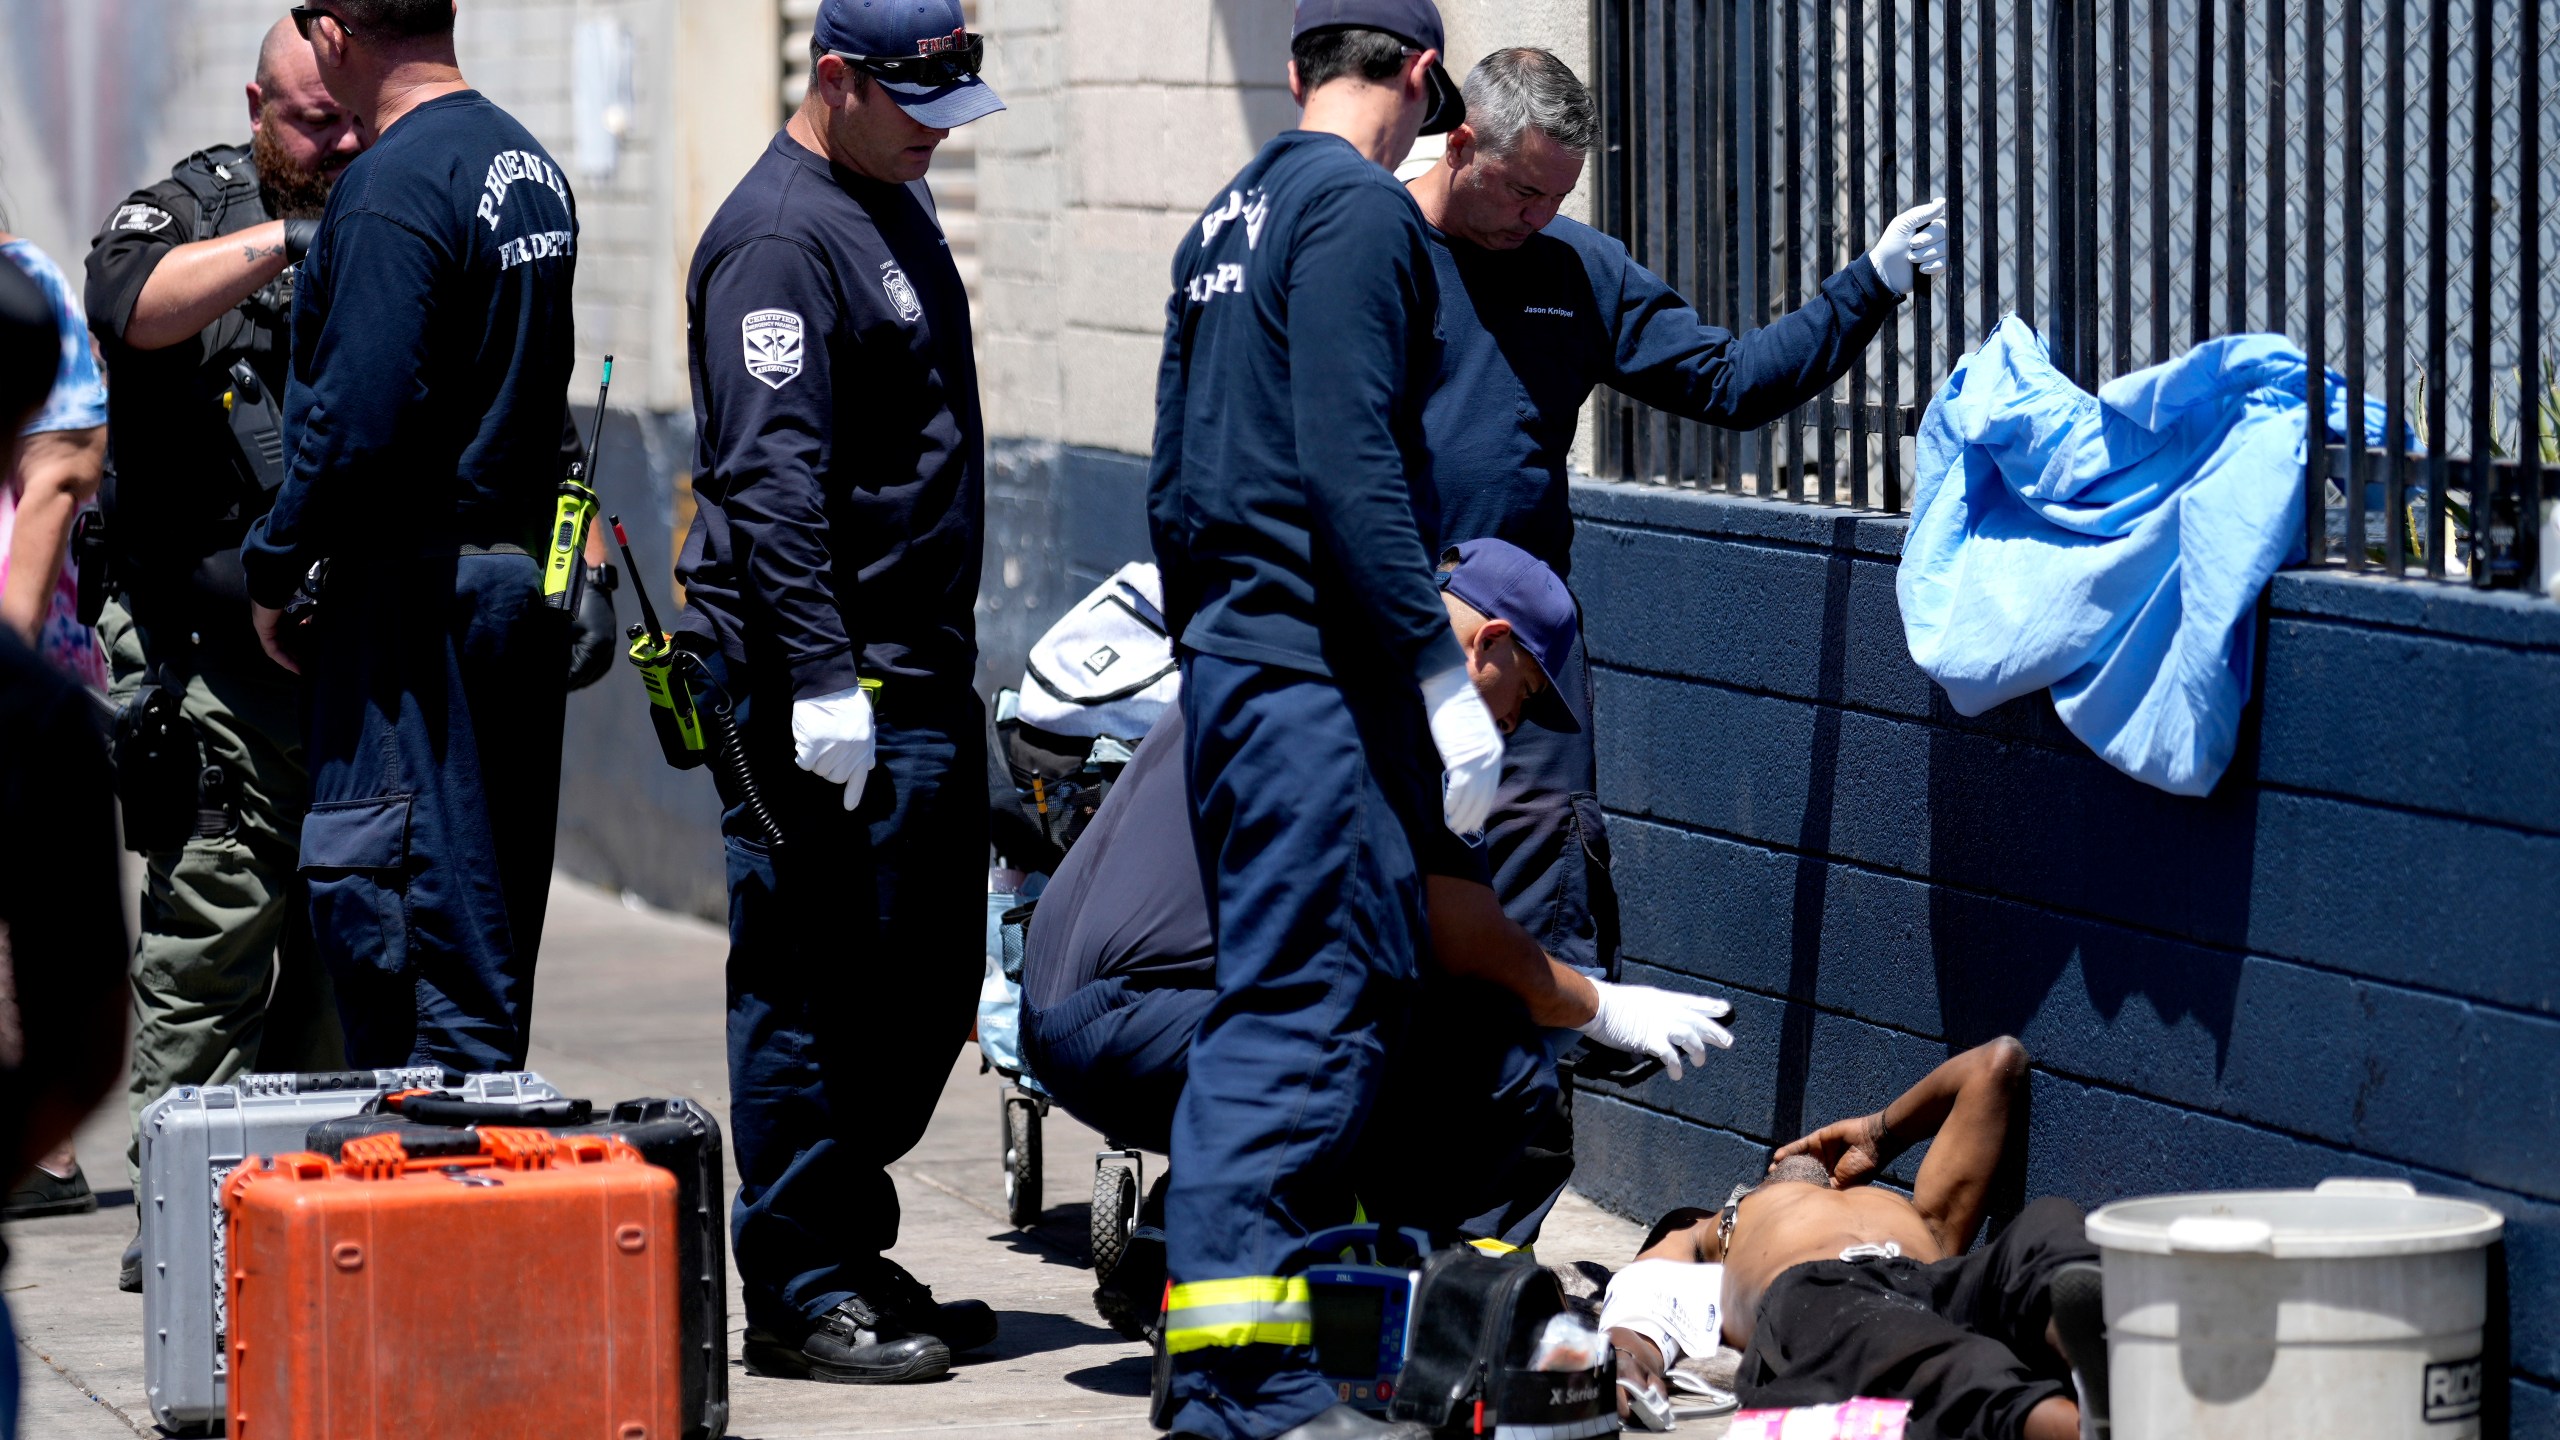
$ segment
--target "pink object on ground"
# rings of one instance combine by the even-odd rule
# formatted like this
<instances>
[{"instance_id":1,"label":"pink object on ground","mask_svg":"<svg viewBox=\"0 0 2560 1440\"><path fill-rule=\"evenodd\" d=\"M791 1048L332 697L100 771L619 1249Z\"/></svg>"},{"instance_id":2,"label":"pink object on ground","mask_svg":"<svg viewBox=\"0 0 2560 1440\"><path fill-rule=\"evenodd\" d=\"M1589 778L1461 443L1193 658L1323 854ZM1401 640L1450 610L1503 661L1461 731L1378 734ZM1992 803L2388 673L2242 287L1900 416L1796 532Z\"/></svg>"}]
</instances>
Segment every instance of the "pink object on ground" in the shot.
<instances>
[{"instance_id":1,"label":"pink object on ground","mask_svg":"<svg viewBox=\"0 0 2560 1440\"><path fill-rule=\"evenodd\" d=\"M1726 1440L1900 1440L1905 1434L1911 1403L1903 1400L1858 1398L1840 1404L1780 1409L1745 1410L1736 1415Z\"/></svg>"}]
</instances>

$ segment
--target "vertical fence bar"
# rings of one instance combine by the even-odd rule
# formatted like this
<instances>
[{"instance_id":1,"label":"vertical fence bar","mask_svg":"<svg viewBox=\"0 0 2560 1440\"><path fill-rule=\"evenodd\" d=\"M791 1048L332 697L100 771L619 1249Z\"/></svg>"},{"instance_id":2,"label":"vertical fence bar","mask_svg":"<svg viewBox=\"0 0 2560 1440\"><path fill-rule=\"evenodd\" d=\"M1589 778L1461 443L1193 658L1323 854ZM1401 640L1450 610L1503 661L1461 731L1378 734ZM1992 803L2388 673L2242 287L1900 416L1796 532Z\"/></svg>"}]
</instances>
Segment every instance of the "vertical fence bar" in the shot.
<instances>
[{"instance_id":1,"label":"vertical fence bar","mask_svg":"<svg viewBox=\"0 0 2560 1440\"><path fill-rule=\"evenodd\" d=\"M1999 259L2001 252L1998 162L1998 61L1996 0L1979 0L1977 41L1981 48L1978 65L1979 91L1976 123L1979 128L1980 159L1978 177L1983 192L1981 206L1984 261L1981 267L1981 307L1980 334L1987 338L2000 320Z\"/></svg>"},{"instance_id":2,"label":"vertical fence bar","mask_svg":"<svg viewBox=\"0 0 2560 1440\"><path fill-rule=\"evenodd\" d=\"M1964 222L1964 181L1962 61L1962 0L1944 0L1942 49L1943 91L1945 102L1945 160L1950 221L1945 327L1947 360L1951 371L1962 358L1965 340L1962 307L1965 282L1963 237L1969 229Z\"/></svg>"},{"instance_id":3,"label":"vertical fence bar","mask_svg":"<svg viewBox=\"0 0 2560 1440\"><path fill-rule=\"evenodd\" d=\"M1870 221L1867 214L1866 85L1864 5L1861 0L1844 0L1846 12L1844 36L1849 47L1847 72L1849 138L1846 152L1849 176L1848 235L1863 234ZM1861 507L1870 506L1872 477L1867 448L1868 358L1861 354L1850 370L1850 436L1846 502ZM1837 253L1825 256L1826 274L1839 263Z\"/></svg>"},{"instance_id":4,"label":"vertical fence bar","mask_svg":"<svg viewBox=\"0 0 2560 1440\"><path fill-rule=\"evenodd\" d=\"M2385 565L2395 579L2406 574L2409 521L2406 492L2408 423L2407 324L2408 271L2405 212L2408 168L2407 11L2410 0L2384 0L2388 7L2385 50L2389 67L2385 86L2387 203L2379 208L2384 217L2405 217L2398 223L2385 222L2385 354L2386 360Z\"/></svg>"},{"instance_id":5,"label":"vertical fence bar","mask_svg":"<svg viewBox=\"0 0 2560 1440\"><path fill-rule=\"evenodd\" d=\"M2079 101L2073 112L2077 138L2075 166L2081 176L2081 213L2077 223L2077 292L2074 299L2081 312L2080 357L2084 387L2095 391L2100 382L2100 313L2098 299L2098 242L2099 228L2097 146L2098 137L2097 0L2076 0L2075 86Z\"/></svg>"},{"instance_id":6,"label":"vertical fence bar","mask_svg":"<svg viewBox=\"0 0 2560 1440\"><path fill-rule=\"evenodd\" d=\"M2169 86L2171 44L2167 15L2167 0L2146 0L2150 23L2150 130L2149 141L2151 202L2149 240L2151 255L2151 364L2163 363L2169 358L2173 291L2171 261Z\"/></svg>"},{"instance_id":7,"label":"vertical fence bar","mask_svg":"<svg viewBox=\"0 0 2560 1440\"><path fill-rule=\"evenodd\" d=\"M2540 554L2541 452L2541 401L2544 391L2541 326L2540 179L2541 169L2540 0L2518 0L2520 74L2517 100L2521 135L2518 166L2519 424L2518 461L2524 501L2518 550L2527 589L2535 584L2541 564L2551 563Z\"/></svg>"},{"instance_id":8,"label":"vertical fence bar","mask_svg":"<svg viewBox=\"0 0 2560 1440\"><path fill-rule=\"evenodd\" d=\"M2471 318L2471 433L2470 494L2473 583L2485 589L2499 578L2496 568L2501 548L2494 535L2499 495L2493 461L2495 446L2493 423L2494 369L2491 356L2495 307L2493 235L2495 165L2492 128L2494 116L2495 5L2492 0L2474 0L2474 51L2471 84L2472 94L2471 243L2473 268L2469 307Z\"/></svg>"},{"instance_id":9,"label":"vertical fence bar","mask_svg":"<svg viewBox=\"0 0 2560 1440\"><path fill-rule=\"evenodd\" d=\"M2342 542L2345 564L2350 571L2364 570L2367 527L2365 416L2368 354L2366 320L2365 139L2365 0L2343 0L2344 101L2347 114L2344 149L2345 189L2340 198L2342 252L2344 263L2348 432L2343 490L2345 499ZM2385 222L2398 229L2397 218Z\"/></svg>"},{"instance_id":10,"label":"vertical fence bar","mask_svg":"<svg viewBox=\"0 0 2560 1440\"><path fill-rule=\"evenodd\" d=\"M1804 232L1803 197L1805 167L1801 129L1803 111L1802 62L1802 0L1780 0L1786 6L1785 77L1784 87L1787 118L1787 155L1786 309L1790 314L1802 305ZM1793 413L1783 422L1789 446L1785 494L1790 501L1803 500L1804 433Z\"/></svg>"},{"instance_id":11,"label":"vertical fence bar","mask_svg":"<svg viewBox=\"0 0 2560 1440\"><path fill-rule=\"evenodd\" d=\"M1640 86L1642 125L1640 145L1643 248L1640 261L1658 271L1670 267L1670 224L1674 189L1680 181L1670 150L1669 81L1664 26L1666 0L1641 0L1642 8L1633 36ZM1667 482L1674 478L1666 417L1651 406L1636 406L1640 479Z\"/></svg>"},{"instance_id":12,"label":"vertical fence bar","mask_svg":"<svg viewBox=\"0 0 2560 1440\"><path fill-rule=\"evenodd\" d=\"M1768 0L1745 0L1750 27L1751 138L1753 215L1750 237L1752 287L1748 296L1750 324L1755 327L1769 322L1776 282L1771 260L1774 214L1772 201L1771 130L1777 109L1770 61L1774 35ZM1780 429L1775 425L1761 429L1755 440L1758 494L1774 494L1778 479Z\"/></svg>"},{"instance_id":13,"label":"vertical fence bar","mask_svg":"<svg viewBox=\"0 0 2560 1440\"><path fill-rule=\"evenodd\" d=\"M1732 7L1734 45L1732 65L1735 81L1732 112L1735 126L1736 202L1738 207L1735 328L1739 331L1766 323L1767 223L1765 37L1762 0L1750 0ZM1738 437L1735 491L1742 491L1747 473L1755 486L1765 486L1769 475L1771 431L1765 427Z\"/></svg>"},{"instance_id":14,"label":"vertical fence bar","mask_svg":"<svg viewBox=\"0 0 2560 1440\"><path fill-rule=\"evenodd\" d=\"M2327 106L2325 9L2323 0L2304 0L2304 127L2306 202L2306 297L2305 343L2308 357L2306 399L2311 444L2307 445L2305 483L2306 558L2314 568L2326 563L2327 424L2325 211L2327 158L2325 128ZM2350 414L2349 452L2362 447L2355 415ZM2282 189L2279 184L2273 209L2281 211ZM2284 266L2276 264L2270 270L2280 278Z\"/></svg>"},{"instance_id":15,"label":"vertical fence bar","mask_svg":"<svg viewBox=\"0 0 2560 1440\"><path fill-rule=\"evenodd\" d=\"M2130 0L2114 0L2112 16L2111 164L2110 183L2112 194L2113 369L2118 375L2134 369L2131 308L2133 272L2131 150L2131 31Z\"/></svg>"},{"instance_id":16,"label":"vertical fence bar","mask_svg":"<svg viewBox=\"0 0 2560 1440\"><path fill-rule=\"evenodd\" d=\"M2266 305L2263 328L2279 332L2287 330L2288 306L2286 275L2289 262L2286 215L2288 155L2285 97L2290 80L2286 66L2286 41L2292 4L2267 5L2268 19L2266 58L2268 106L2267 114ZM2307 107L2318 105L2315 91L2306 93Z\"/></svg>"},{"instance_id":17,"label":"vertical fence bar","mask_svg":"<svg viewBox=\"0 0 2560 1440\"><path fill-rule=\"evenodd\" d=\"M2247 210L2248 133L2246 107L2247 0L2229 0L2226 28L2228 32L2225 83L2227 168L2225 271L2227 310L2224 320L2226 330L2236 332L2247 328L2246 296L2248 269L2246 238Z\"/></svg>"},{"instance_id":18,"label":"vertical fence bar","mask_svg":"<svg viewBox=\"0 0 2560 1440\"><path fill-rule=\"evenodd\" d=\"M2200 344L2212 337L2212 179L2214 172L2214 102L2213 75L2215 14L2212 0L2196 0L2197 44L2195 73L2196 103L2193 202L2194 247L2191 282L2191 343ZM2157 6L2166 0L2151 0Z\"/></svg>"},{"instance_id":19,"label":"vertical fence bar","mask_svg":"<svg viewBox=\"0 0 2560 1440\"><path fill-rule=\"evenodd\" d=\"M1629 0L1600 0L1593 8L1593 65L1600 115L1599 154L1593 167L1593 216L1604 231L1623 240L1631 238L1625 212L1627 79L1622 61L1624 9ZM1629 404L1612 390L1600 390L1594 438L1594 466L1603 478L1628 479L1620 426Z\"/></svg>"},{"instance_id":20,"label":"vertical fence bar","mask_svg":"<svg viewBox=\"0 0 2560 1440\"><path fill-rule=\"evenodd\" d=\"M1929 6L1924 0L1912 9L1913 154L1911 199L1914 203L1931 197L1931 125L1929 51ZM1913 404L1925 407L1932 395L1931 328L1934 285L1929 277L1916 278L1912 299L1912 330ZM1887 471L1885 509L1898 513L1904 509L1899 468L1902 426L1897 416L1891 450L1896 462ZM1960 217L1951 200L1948 216L1949 249L1948 284L1955 273L1954 236L1961 228Z\"/></svg>"},{"instance_id":21,"label":"vertical fence bar","mask_svg":"<svg viewBox=\"0 0 2560 1440\"><path fill-rule=\"evenodd\" d=\"M1709 219L1711 200L1705 188L1714 174L1701 140L1700 111L1713 91L1698 67L1697 0L1665 0L1662 40L1665 86L1657 103L1666 113L1668 148L1663 167L1673 180L1666 209L1666 275L1680 295L1703 298L1706 294L1701 224ZM1703 481L1709 468L1704 430L1688 418L1665 415L1662 422L1666 435L1665 480L1680 484ZM1682 85L1683 74L1698 80Z\"/></svg>"},{"instance_id":22,"label":"vertical fence bar","mask_svg":"<svg viewBox=\"0 0 2560 1440\"><path fill-rule=\"evenodd\" d=\"M1839 247L1837 125L1838 82L1833 0L1823 0L1816 6L1815 73L1820 92L1815 132L1818 155L1818 239L1810 278L1817 287L1835 266ZM1817 407L1818 501L1831 504L1837 497L1838 442L1835 385L1824 388Z\"/></svg>"},{"instance_id":23,"label":"vertical fence bar","mask_svg":"<svg viewBox=\"0 0 2560 1440\"><path fill-rule=\"evenodd\" d=\"M1706 303L1720 306L1723 324L1738 334L1750 327L1741 305L1740 266L1740 210L1745 193L1738 182L1739 157L1737 95L1741 71L1736 61L1740 6L1727 4L1715 6L1701 24L1702 43L1715 51L1712 65L1702 61L1701 70L1716 77L1716 99L1711 113L1718 178L1713 188L1719 224L1710 242L1715 246L1717 283ZM1737 491L1748 437L1740 433L1718 430L1712 487Z\"/></svg>"},{"instance_id":24,"label":"vertical fence bar","mask_svg":"<svg viewBox=\"0 0 2560 1440\"><path fill-rule=\"evenodd\" d=\"M2044 215L2039 226L2029 227L2026 200L2031 191L2024 177L2030 172L2020 164L2020 235L2049 232L2050 251L2045 274L2045 329L2060 370L2077 380L2080 316L2070 269L2077 252L2078 195L2085 178L2075 172L2069 115L2085 97L2075 94L2070 56L2076 0L2045 0L2045 65L2050 88L2044 98L2044 109L2052 114L2052 144ZM2032 132L2031 111L2022 105L2018 121L2022 141ZM2032 66L2022 61L2022 71L2031 73Z\"/></svg>"},{"instance_id":25,"label":"vertical fence bar","mask_svg":"<svg viewBox=\"0 0 2560 1440\"><path fill-rule=\"evenodd\" d=\"M2033 213L2035 104L2034 61L2031 0L2013 0L2015 74L2011 88L2016 159L2013 236L2016 296L2013 309L2033 325L2037 311L2033 268L2037 230Z\"/></svg>"},{"instance_id":26,"label":"vertical fence bar","mask_svg":"<svg viewBox=\"0 0 2560 1440\"><path fill-rule=\"evenodd\" d=\"M1898 68L1894 29L1895 4L1884 0L1878 6L1878 33L1879 87L1883 102L1879 112L1879 148L1882 159L1878 189L1883 202L1878 208L1886 214L1898 213L1910 192L1899 187L1900 166ZM1886 422L1881 446L1883 509L1899 511L1900 465L1899 373L1901 366L1901 318L1897 313L1887 318L1881 332L1881 406ZM1860 505L1872 504L1862 487ZM1920 280L1915 276L1914 295L1920 291ZM1925 3L1916 8L1925 13Z\"/></svg>"},{"instance_id":27,"label":"vertical fence bar","mask_svg":"<svg viewBox=\"0 0 2560 1440\"><path fill-rule=\"evenodd\" d=\"M2427 576L2442 579L2446 573L2446 490L2448 477L2444 379L2448 369L2450 262L2448 250L2449 222L2449 76L2451 20L2446 0L2431 0L2429 21L2428 172L2429 181L2428 350L2422 377L2426 395L2427 526L2424 538Z\"/></svg>"}]
</instances>

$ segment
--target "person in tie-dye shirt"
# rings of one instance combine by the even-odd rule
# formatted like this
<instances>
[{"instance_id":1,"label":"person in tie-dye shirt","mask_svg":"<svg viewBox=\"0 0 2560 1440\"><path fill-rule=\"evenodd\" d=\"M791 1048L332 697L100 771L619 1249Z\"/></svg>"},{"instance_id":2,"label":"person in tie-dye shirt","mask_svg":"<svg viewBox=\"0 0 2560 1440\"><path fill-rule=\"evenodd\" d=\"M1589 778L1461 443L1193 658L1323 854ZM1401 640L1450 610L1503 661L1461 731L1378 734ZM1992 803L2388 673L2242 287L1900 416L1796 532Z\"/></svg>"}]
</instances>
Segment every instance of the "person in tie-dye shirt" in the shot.
<instances>
[{"instance_id":1,"label":"person in tie-dye shirt","mask_svg":"<svg viewBox=\"0 0 2560 1440\"><path fill-rule=\"evenodd\" d=\"M51 303L61 337L61 355L51 393L32 421L21 429L21 445L0 486L0 620L56 670L77 684L104 691L105 661L90 630L77 619L77 579L67 555L73 520L97 493L105 460L106 390L88 338L84 313L60 269L33 244L0 231L0 253L36 281ZM0 1220L94 1210L97 1202L68 1145L44 1158L0 1199ZM12 833L30 836L40 817L27 817Z\"/></svg>"},{"instance_id":2,"label":"person in tie-dye shirt","mask_svg":"<svg viewBox=\"0 0 2560 1440\"><path fill-rule=\"evenodd\" d=\"M103 472L105 456L106 390L77 298L57 265L30 243L0 231L0 253L38 282L51 300L62 332L62 354L53 390L35 419L22 430L24 441L17 464L0 487L0 617L49 662L76 682L103 690L106 680L104 662L90 630L77 619L77 578L67 552L74 518L94 497Z\"/></svg>"}]
</instances>

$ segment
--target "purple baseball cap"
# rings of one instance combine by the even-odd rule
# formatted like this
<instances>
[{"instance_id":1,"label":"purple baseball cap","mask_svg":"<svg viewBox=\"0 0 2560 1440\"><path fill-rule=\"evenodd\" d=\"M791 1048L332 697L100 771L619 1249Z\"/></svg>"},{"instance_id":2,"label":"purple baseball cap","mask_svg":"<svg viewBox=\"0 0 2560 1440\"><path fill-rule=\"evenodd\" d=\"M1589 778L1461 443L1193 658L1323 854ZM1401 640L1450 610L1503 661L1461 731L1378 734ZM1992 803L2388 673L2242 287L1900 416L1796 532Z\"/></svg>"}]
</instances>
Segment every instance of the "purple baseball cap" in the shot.
<instances>
[{"instance_id":1,"label":"purple baseball cap","mask_svg":"<svg viewBox=\"0 0 2560 1440\"><path fill-rule=\"evenodd\" d=\"M1446 52L1444 24L1434 0L1297 0L1292 40L1318 30L1352 27L1376 30L1395 36L1417 49ZM1463 95L1442 64L1435 62L1428 72L1429 107L1419 133L1432 136L1452 131L1466 119Z\"/></svg>"},{"instance_id":2,"label":"purple baseball cap","mask_svg":"<svg viewBox=\"0 0 2560 1440\"><path fill-rule=\"evenodd\" d=\"M884 74L872 69L873 77L909 117L930 128L951 129L1007 108L975 70L984 40L968 31L959 0L824 0L815 21L815 38L828 51L859 60L923 62L916 69L936 68L943 73L915 76ZM951 64L932 64L946 56Z\"/></svg>"},{"instance_id":3,"label":"purple baseball cap","mask_svg":"<svg viewBox=\"0 0 2560 1440\"><path fill-rule=\"evenodd\" d=\"M1560 674L1579 638L1578 605L1567 587L1549 566L1513 543L1485 537L1464 542L1444 550L1440 563L1455 561L1455 568L1440 570L1438 584L1488 618L1505 620L1551 682Z\"/></svg>"}]
</instances>

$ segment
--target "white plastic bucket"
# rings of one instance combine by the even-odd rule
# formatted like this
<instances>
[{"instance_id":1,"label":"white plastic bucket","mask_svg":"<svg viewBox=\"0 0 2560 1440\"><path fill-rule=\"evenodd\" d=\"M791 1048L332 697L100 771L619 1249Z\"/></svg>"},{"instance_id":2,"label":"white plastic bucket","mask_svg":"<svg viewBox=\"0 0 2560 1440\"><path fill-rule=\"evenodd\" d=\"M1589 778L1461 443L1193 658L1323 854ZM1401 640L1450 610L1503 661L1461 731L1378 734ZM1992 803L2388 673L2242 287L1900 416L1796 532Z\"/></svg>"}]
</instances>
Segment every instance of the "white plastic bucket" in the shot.
<instances>
[{"instance_id":1,"label":"white plastic bucket","mask_svg":"<svg viewBox=\"0 0 2560 1440\"><path fill-rule=\"evenodd\" d=\"M2420 1195L2405 1182L2330 1180L2313 1190L2191 1194L2119 1202L2090 1215L2087 1234L2103 1253L2114 1440L2402 1440L2473 1440L2485 1387L2504 1378L2483 1373L2482 1340L2487 1294L2487 1249L2503 1232L2501 1214L2480 1204Z\"/></svg>"}]
</instances>

